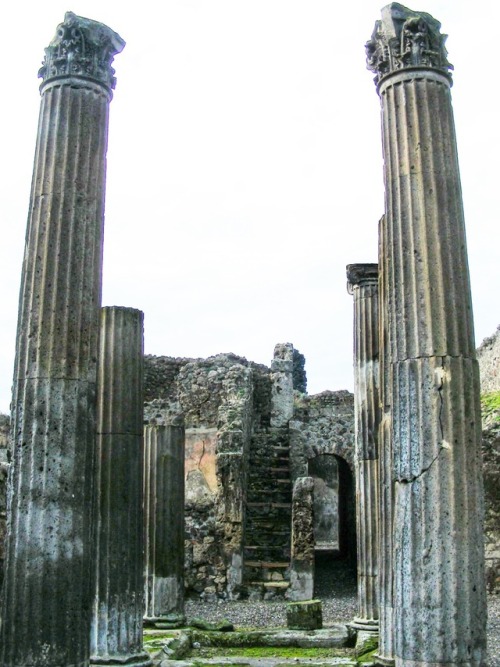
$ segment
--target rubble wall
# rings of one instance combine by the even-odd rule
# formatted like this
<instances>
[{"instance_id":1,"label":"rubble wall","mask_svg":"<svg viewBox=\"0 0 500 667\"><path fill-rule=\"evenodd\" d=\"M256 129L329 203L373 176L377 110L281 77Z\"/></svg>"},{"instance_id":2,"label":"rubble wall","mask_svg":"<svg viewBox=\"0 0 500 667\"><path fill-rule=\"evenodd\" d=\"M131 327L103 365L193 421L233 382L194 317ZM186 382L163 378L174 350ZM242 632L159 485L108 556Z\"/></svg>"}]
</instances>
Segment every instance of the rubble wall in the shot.
<instances>
[{"instance_id":1,"label":"rubble wall","mask_svg":"<svg viewBox=\"0 0 500 667\"><path fill-rule=\"evenodd\" d=\"M500 325L494 334L488 338L484 339L477 351L477 356L480 368L481 386L481 393L500 392Z\"/></svg>"},{"instance_id":2,"label":"rubble wall","mask_svg":"<svg viewBox=\"0 0 500 667\"><path fill-rule=\"evenodd\" d=\"M205 359L180 359L146 356L145 361L146 395L145 422L161 424L180 417L184 419L186 438L186 464L185 469L186 501L185 584L188 592L204 599L213 599L217 597L237 596L241 581L244 534L244 510L249 443L252 428L269 422L269 402L270 388L264 377L270 371L233 354L223 354Z\"/></svg>"}]
</instances>

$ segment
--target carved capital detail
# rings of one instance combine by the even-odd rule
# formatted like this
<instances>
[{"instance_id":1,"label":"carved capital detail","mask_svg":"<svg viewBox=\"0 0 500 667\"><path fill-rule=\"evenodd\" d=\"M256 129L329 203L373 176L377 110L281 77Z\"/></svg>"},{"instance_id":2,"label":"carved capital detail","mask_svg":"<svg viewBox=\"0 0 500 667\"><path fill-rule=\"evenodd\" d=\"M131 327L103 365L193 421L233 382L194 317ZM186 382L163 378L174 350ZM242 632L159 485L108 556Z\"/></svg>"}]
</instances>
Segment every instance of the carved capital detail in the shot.
<instances>
[{"instance_id":1,"label":"carved capital detail","mask_svg":"<svg viewBox=\"0 0 500 667\"><path fill-rule=\"evenodd\" d=\"M78 16L71 12L66 12L64 22L58 26L56 34L45 51L45 58L38 74L45 84L49 80L65 77L80 77L94 81L103 85L111 91L116 85L115 72L111 65L114 55L121 52L125 46L125 42L119 35L103 24L93 20Z\"/></svg>"},{"instance_id":2,"label":"carved capital detail","mask_svg":"<svg viewBox=\"0 0 500 667\"><path fill-rule=\"evenodd\" d=\"M407 69L434 69L449 77L453 66L448 62L445 44L447 36L440 33L441 24L429 14L422 12L415 12L398 3L391 3L382 9L382 19L377 21L371 38L366 44L367 68L376 74L375 79L376 85L387 75Z\"/></svg>"},{"instance_id":3,"label":"carved capital detail","mask_svg":"<svg viewBox=\"0 0 500 667\"><path fill-rule=\"evenodd\" d=\"M346 266L346 270L348 289L348 293L351 295L355 286L378 285L378 264L370 263L360 263L358 264L351 264Z\"/></svg>"}]
</instances>

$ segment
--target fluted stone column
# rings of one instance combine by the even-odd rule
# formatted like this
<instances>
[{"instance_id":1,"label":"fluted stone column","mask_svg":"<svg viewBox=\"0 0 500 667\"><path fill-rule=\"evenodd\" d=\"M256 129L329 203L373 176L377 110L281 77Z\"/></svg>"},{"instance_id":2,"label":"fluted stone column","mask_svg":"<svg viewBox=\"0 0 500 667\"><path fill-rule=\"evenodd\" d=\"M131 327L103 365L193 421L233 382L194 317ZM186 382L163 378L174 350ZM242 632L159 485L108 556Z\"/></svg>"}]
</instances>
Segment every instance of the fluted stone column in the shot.
<instances>
[{"instance_id":1,"label":"fluted stone column","mask_svg":"<svg viewBox=\"0 0 500 667\"><path fill-rule=\"evenodd\" d=\"M379 641L377 660L382 664L390 666L394 664L393 593L393 513L394 499L392 467L392 451L391 428L392 419L391 406L391 367L388 356L388 320L387 278L389 271L388 254L386 250L386 217L383 215L379 223L379 386L380 421L378 435L379 457L379 539L378 562L379 620Z\"/></svg>"},{"instance_id":2,"label":"fluted stone column","mask_svg":"<svg viewBox=\"0 0 500 667\"><path fill-rule=\"evenodd\" d=\"M436 664L478 666L484 662L486 621L482 514L483 510L480 449L481 425L478 366L476 361L463 212L450 91L451 81L440 23L427 14L415 13L395 3L384 8L367 49L369 67L374 71L381 100L386 191L387 313L391 391L394 503L393 531L395 665L428 666Z\"/></svg>"},{"instance_id":3,"label":"fluted stone column","mask_svg":"<svg viewBox=\"0 0 500 667\"><path fill-rule=\"evenodd\" d=\"M355 455L357 550L358 614L353 623L355 629L377 633L379 614L378 587L378 484L378 433L380 409L379 402L379 348L378 325L378 264L353 264L347 266L348 291L354 296L354 395L355 417Z\"/></svg>"},{"instance_id":4,"label":"fluted stone column","mask_svg":"<svg viewBox=\"0 0 500 667\"><path fill-rule=\"evenodd\" d=\"M96 365L98 353L98 327L101 292L101 266L108 114L114 79L111 61L125 43L105 25L67 13L48 49L41 70L41 103L21 286L13 394L12 428L13 438L13 468L8 497L9 531L2 612L0 663L5 667L88 665L91 610L91 504L96 422Z\"/></svg>"},{"instance_id":5,"label":"fluted stone column","mask_svg":"<svg viewBox=\"0 0 500 667\"><path fill-rule=\"evenodd\" d=\"M145 559L145 622L160 627L180 626L184 620L184 433L184 426L171 424L166 426L146 426L144 430L145 447L144 458Z\"/></svg>"},{"instance_id":6,"label":"fluted stone column","mask_svg":"<svg viewBox=\"0 0 500 667\"><path fill-rule=\"evenodd\" d=\"M107 307L101 310L100 350L98 376L97 447L96 475L97 499L95 594L91 632L91 665L113 665L125 663L135 667L146 667L152 663L142 646L144 581L143 464L143 312L131 308Z\"/></svg>"}]
</instances>

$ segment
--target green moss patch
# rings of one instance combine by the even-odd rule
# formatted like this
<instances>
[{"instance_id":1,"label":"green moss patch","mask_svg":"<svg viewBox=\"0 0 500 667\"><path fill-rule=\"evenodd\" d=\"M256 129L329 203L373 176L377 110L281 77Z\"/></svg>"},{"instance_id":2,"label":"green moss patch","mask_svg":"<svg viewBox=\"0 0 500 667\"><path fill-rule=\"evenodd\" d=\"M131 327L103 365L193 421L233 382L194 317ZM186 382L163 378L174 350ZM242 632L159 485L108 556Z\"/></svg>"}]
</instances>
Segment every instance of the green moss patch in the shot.
<instances>
[{"instance_id":1,"label":"green moss patch","mask_svg":"<svg viewBox=\"0 0 500 667\"><path fill-rule=\"evenodd\" d=\"M481 402L482 418L485 425L500 425L500 391L483 394L481 397Z\"/></svg>"}]
</instances>

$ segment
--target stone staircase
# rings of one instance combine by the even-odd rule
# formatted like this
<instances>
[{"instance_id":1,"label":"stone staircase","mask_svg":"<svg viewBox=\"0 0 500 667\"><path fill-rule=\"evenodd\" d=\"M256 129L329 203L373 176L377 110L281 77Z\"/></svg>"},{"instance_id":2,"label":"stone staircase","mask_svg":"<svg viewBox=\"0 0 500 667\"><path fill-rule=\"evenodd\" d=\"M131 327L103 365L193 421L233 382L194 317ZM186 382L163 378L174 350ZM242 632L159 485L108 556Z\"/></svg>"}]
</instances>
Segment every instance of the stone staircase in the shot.
<instances>
[{"instance_id":1,"label":"stone staircase","mask_svg":"<svg viewBox=\"0 0 500 667\"><path fill-rule=\"evenodd\" d=\"M270 428L267 432L255 434L251 440L247 496L246 517L244 576L246 590L251 599L271 599L284 596L289 585L291 522L291 497L292 493L290 474L288 428Z\"/></svg>"}]
</instances>

